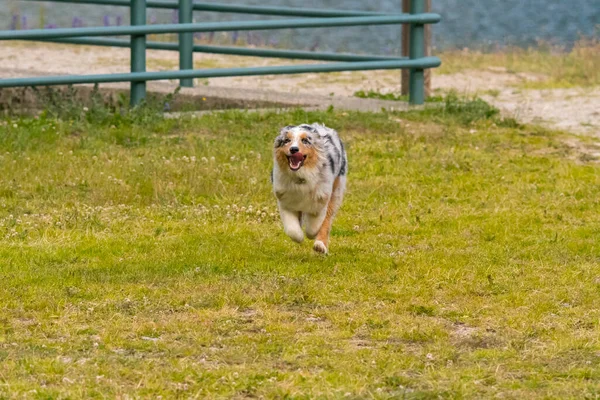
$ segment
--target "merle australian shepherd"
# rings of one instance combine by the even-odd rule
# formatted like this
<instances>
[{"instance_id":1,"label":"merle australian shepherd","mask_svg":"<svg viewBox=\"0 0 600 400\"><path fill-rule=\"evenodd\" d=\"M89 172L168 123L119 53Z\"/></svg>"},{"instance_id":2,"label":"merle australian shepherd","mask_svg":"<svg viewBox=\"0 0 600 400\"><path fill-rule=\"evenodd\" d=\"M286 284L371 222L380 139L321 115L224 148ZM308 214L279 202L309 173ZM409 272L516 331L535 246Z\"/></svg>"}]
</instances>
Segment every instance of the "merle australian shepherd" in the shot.
<instances>
[{"instance_id":1,"label":"merle australian shepherd","mask_svg":"<svg viewBox=\"0 0 600 400\"><path fill-rule=\"evenodd\" d=\"M328 254L329 238L333 219L342 202L346 186L347 156L343 145L336 131L319 124L305 124L297 126L285 126L274 141L274 165L272 173L273 190L277 199L281 220L286 234L295 242L302 242L304 238L304 230L308 239L315 239L313 249L320 253Z\"/></svg>"}]
</instances>

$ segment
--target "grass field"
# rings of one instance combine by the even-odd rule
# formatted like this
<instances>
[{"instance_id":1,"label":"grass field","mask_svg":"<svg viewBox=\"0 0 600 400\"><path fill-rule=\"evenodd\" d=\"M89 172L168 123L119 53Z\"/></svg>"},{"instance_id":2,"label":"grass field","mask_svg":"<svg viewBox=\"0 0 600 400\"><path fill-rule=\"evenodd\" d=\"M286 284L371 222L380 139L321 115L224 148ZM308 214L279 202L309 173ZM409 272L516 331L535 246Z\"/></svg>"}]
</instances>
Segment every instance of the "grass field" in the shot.
<instances>
[{"instance_id":1,"label":"grass field","mask_svg":"<svg viewBox=\"0 0 600 400\"><path fill-rule=\"evenodd\" d=\"M566 135L499 119L494 110L482 102L453 99L434 110L375 114L292 111L280 114L229 112L192 119L166 119L144 112L116 116L92 110L65 117L2 119L0 130L0 398L371 398L375 399L492 398L600 398L600 266L599 255L600 173L594 159L565 144ZM334 226L329 257L313 254L310 243L294 244L281 231L269 182L271 142L284 124L320 121L338 129L347 143L350 165L348 195Z\"/></svg>"}]
</instances>

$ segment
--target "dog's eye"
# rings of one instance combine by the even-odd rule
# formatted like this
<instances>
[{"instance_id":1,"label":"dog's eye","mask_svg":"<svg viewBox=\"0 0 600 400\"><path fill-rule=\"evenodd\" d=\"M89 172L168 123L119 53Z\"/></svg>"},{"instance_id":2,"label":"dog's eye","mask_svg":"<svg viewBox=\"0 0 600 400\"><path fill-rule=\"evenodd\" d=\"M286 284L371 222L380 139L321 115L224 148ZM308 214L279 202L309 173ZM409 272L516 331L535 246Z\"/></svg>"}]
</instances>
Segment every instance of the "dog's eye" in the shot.
<instances>
[{"instance_id":1,"label":"dog's eye","mask_svg":"<svg viewBox=\"0 0 600 400\"><path fill-rule=\"evenodd\" d=\"M306 144L306 145L310 144L310 143L309 139L305 138L303 140L302 138L302 143Z\"/></svg>"},{"instance_id":2,"label":"dog's eye","mask_svg":"<svg viewBox=\"0 0 600 400\"><path fill-rule=\"evenodd\" d=\"M284 144L290 143L292 141L288 138L287 138L284 140Z\"/></svg>"}]
</instances>

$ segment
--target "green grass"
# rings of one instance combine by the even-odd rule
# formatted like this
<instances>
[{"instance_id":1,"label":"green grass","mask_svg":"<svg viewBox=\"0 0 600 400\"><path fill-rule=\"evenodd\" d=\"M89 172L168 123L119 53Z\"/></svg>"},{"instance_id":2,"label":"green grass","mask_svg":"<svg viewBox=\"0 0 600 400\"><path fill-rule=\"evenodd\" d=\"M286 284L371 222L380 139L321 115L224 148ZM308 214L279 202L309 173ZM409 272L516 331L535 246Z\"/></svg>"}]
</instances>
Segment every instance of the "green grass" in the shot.
<instances>
[{"instance_id":1,"label":"green grass","mask_svg":"<svg viewBox=\"0 0 600 400\"><path fill-rule=\"evenodd\" d=\"M191 119L166 120L150 113L86 116L3 119L0 125L0 398L375 398L598 398L600 391L600 355L599 326L600 274L599 251L600 175L593 159L583 158L556 133L499 120L493 109L479 102L454 99L433 110L375 114L292 111L280 114L228 112ZM321 121L338 129L347 143L350 165L348 193L334 226L329 257L313 254L310 243L294 244L281 231L269 182L271 143L279 128L288 123Z\"/></svg>"},{"instance_id":2,"label":"green grass","mask_svg":"<svg viewBox=\"0 0 600 400\"><path fill-rule=\"evenodd\" d=\"M600 42L596 39L582 39L569 51L542 44L534 48L525 49L519 48L509 48L502 51L483 52L477 51L453 51L445 52L439 55L442 60L442 66L434 71L440 74L450 74L472 70L482 70L492 68L501 68L509 72L532 74L539 78L535 80L526 80L519 84L520 87L535 89L547 89L596 86L600 85Z\"/></svg>"},{"instance_id":3,"label":"green grass","mask_svg":"<svg viewBox=\"0 0 600 400\"><path fill-rule=\"evenodd\" d=\"M360 90L354 93L354 97L373 99L395 101L400 101L409 102L409 96L400 94L392 93L382 93L378 91L371 90L367 91ZM440 96L428 96L425 101L433 103L440 102L444 101L444 98Z\"/></svg>"}]
</instances>

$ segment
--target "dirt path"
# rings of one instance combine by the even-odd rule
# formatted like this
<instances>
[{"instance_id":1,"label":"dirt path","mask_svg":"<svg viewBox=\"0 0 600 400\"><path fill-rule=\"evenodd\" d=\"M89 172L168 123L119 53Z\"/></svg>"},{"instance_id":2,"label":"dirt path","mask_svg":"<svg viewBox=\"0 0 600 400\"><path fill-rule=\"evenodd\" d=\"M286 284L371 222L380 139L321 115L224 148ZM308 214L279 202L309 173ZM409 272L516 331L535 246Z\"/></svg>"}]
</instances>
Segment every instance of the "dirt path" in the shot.
<instances>
[{"instance_id":1,"label":"dirt path","mask_svg":"<svg viewBox=\"0 0 600 400\"><path fill-rule=\"evenodd\" d=\"M541 90L517 89L519 82L544 78L533 74L513 74L499 67L482 71L472 71L449 75L434 75L433 85L435 90L443 91L454 90L466 94L477 94L498 107L506 114L524 122L533 122L559 129L596 136L600 136L600 88L588 88ZM11 77L39 75L107 73L127 72L129 67L129 52L125 49L21 42L17 43L0 43L0 77ZM400 91L400 71L367 71L280 76L220 78L199 80L198 85L207 89L230 88L278 92L283 95L307 98L314 96L341 98L351 97L357 90L374 90L386 93ZM196 68L212 68L291 64L295 62L279 60L202 54L195 54L194 62ZM147 53L148 70L153 71L177 69L178 53L152 50Z\"/></svg>"}]
</instances>

